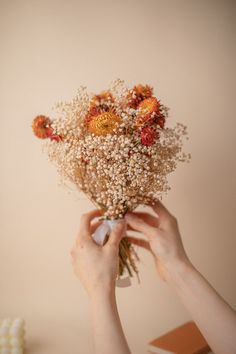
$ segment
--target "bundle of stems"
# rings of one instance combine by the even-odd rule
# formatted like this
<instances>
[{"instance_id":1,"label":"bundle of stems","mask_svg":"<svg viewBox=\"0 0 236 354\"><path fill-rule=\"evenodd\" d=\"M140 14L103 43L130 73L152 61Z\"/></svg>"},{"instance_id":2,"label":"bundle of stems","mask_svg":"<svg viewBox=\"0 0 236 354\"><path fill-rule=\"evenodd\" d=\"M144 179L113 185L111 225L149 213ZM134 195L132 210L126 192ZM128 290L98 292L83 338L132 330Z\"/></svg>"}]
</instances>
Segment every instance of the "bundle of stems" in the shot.
<instances>
[{"instance_id":1,"label":"bundle of stems","mask_svg":"<svg viewBox=\"0 0 236 354\"><path fill-rule=\"evenodd\" d=\"M129 237L123 237L121 241L119 247L119 276L123 275L125 270L126 270L131 278L135 274L136 274L138 278L138 269L137 269L135 261L138 261L139 259L135 251L128 238Z\"/></svg>"}]
</instances>

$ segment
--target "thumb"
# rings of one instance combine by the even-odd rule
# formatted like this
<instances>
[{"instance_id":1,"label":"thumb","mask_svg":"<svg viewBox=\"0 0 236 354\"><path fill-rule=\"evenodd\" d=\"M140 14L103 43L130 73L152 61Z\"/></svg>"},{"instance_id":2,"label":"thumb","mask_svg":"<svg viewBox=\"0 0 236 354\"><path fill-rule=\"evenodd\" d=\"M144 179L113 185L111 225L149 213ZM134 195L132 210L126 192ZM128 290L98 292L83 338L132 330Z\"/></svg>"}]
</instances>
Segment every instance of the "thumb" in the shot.
<instances>
[{"instance_id":1,"label":"thumb","mask_svg":"<svg viewBox=\"0 0 236 354\"><path fill-rule=\"evenodd\" d=\"M112 231L106 244L107 245L113 245L118 247L119 244L122 238L124 237L126 229L126 224L125 220L120 220L114 227L113 225Z\"/></svg>"}]
</instances>

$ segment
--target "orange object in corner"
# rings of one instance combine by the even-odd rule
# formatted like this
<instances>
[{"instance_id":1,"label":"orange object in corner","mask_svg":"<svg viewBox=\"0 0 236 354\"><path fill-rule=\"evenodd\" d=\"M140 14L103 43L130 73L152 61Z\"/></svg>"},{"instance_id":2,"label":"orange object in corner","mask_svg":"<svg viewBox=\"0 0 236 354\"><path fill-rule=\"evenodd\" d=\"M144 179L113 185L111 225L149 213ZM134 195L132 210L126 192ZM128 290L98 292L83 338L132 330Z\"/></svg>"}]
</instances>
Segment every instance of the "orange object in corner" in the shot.
<instances>
[{"instance_id":1,"label":"orange object in corner","mask_svg":"<svg viewBox=\"0 0 236 354\"><path fill-rule=\"evenodd\" d=\"M149 343L148 349L150 353L163 354L206 354L211 353L211 350L205 339L197 327L194 322L188 322L157 338Z\"/></svg>"}]
</instances>

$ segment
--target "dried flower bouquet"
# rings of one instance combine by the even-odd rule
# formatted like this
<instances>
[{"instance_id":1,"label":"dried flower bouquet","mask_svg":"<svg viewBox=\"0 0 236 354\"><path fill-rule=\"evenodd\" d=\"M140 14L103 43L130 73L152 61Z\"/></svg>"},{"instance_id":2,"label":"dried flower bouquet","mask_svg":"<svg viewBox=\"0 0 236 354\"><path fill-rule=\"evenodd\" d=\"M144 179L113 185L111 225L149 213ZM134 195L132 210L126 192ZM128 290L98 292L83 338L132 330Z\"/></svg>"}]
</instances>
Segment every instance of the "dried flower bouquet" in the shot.
<instances>
[{"instance_id":1,"label":"dried flower bouquet","mask_svg":"<svg viewBox=\"0 0 236 354\"><path fill-rule=\"evenodd\" d=\"M150 204L170 189L167 179L168 174L175 170L178 161L188 161L190 157L182 152L183 137L187 135L186 127L178 122L174 128L166 127L169 109L161 103L159 99L153 95L153 88L148 85L137 85L130 89L122 81L118 79L111 83L109 89L96 95L87 92L86 87L81 87L71 102L62 102L57 104L58 116L53 120L43 115L35 117L32 126L35 135L40 138L47 138L46 149L50 160L56 164L59 173L63 181L70 181L92 201L103 212L103 219L114 220L123 218L126 212L134 210L137 206ZM126 268L130 276L138 272L135 262L136 255L130 243L125 237L120 244L120 276Z\"/></svg>"}]
</instances>

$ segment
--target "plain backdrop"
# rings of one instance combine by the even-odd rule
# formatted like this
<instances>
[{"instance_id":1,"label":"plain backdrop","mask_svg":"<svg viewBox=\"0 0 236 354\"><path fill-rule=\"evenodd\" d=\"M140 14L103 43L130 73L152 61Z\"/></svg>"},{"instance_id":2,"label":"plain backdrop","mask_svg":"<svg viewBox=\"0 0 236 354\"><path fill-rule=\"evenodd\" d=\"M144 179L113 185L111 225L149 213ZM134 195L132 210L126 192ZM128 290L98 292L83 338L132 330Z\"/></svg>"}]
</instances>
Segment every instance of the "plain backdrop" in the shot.
<instances>
[{"instance_id":1,"label":"plain backdrop","mask_svg":"<svg viewBox=\"0 0 236 354\"><path fill-rule=\"evenodd\" d=\"M98 92L107 87L112 80L118 77L125 80L129 86L139 83L150 84L155 88L155 93L170 110L169 125L179 121L187 125L190 139L184 146L185 151L192 154L191 163L179 165L178 169L169 178L172 189L163 199L167 207L177 216L186 249L192 261L218 291L232 306L236 307L235 271L236 267L235 216L236 145L235 72L235 39L236 1L212 0L145 0L94 1L70 0L0 0L0 147L1 163L0 186L0 317L23 317L26 321L28 354L87 354L93 352L92 337L87 296L73 273L69 253L77 233L80 215L93 207L85 196L69 192L58 185L59 179L56 169L42 152L42 142L34 137L31 130L31 121L36 114L51 114L51 109L56 101L71 99L80 85L86 85L89 91ZM142 354L146 352L147 342L189 319L188 314L172 289L157 277L152 258L143 251L139 251L140 284L134 279L131 288L117 290L118 307L126 335L133 353Z\"/></svg>"}]
</instances>

